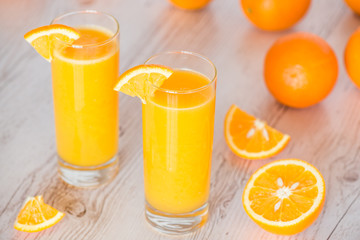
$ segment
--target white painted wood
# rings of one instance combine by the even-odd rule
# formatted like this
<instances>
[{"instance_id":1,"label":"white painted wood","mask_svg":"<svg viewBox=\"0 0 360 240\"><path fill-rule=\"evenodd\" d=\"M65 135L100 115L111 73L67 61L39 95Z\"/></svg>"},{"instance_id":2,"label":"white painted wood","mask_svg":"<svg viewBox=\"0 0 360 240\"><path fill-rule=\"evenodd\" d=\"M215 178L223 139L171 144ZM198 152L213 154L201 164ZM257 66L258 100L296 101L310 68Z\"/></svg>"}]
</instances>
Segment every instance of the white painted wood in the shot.
<instances>
[{"instance_id":1,"label":"white painted wood","mask_svg":"<svg viewBox=\"0 0 360 240\"><path fill-rule=\"evenodd\" d=\"M95 190L82 190L67 186L58 179L56 169L50 67L23 39L23 34L36 27L47 24L56 16L67 11L82 9L96 9L111 13L119 20L121 27L121 71L142 63L153 54L166 50L186 50L198 52L213 60L219 71L217 95L213 161L211 182L210 219L201 230L175 239L223 239L307 239L360 240L360 124L360 90L356 89L347 76L343 64L343 51L349 35L360 25L360 19L351 12L342 0L313 0L311 7L305 18L290 31L271 33L257 30L245 19L237 0L215 0L204 10L192 12L183 11L175 8L165 0L80 0L76 1L12 0L1 0L0 5L0 180L0 239L132 239L164 240L174 238L157 233L149 227L144 218L143 199L141 112L140 100L124 96L120 96L120 154L121 170L115 180L108 185ZM244 212L241 199L244 186L251 174L261 166L273 160L288 157L300 158L311 162L323 173L327 188L327 198L323 212L313 225L298 235L287 237L270 234L258 227ZM340 72L336 87L329 97L316 106L302 110L291 109L278 104L267 91L262 76L263 59L267 50L278 37L294 31L307 31L317 34L327 40L338 56ZM237 157L228 149L223 136L223 120L226 112L233 103L264 120L292 137L290 144L282 153L272 159L257 161L244 160ZM11 227L26 196L43 194L46 202L68 214L58 225L42 232L29 234L16 231Z\"/></svg>"}]
</instances>

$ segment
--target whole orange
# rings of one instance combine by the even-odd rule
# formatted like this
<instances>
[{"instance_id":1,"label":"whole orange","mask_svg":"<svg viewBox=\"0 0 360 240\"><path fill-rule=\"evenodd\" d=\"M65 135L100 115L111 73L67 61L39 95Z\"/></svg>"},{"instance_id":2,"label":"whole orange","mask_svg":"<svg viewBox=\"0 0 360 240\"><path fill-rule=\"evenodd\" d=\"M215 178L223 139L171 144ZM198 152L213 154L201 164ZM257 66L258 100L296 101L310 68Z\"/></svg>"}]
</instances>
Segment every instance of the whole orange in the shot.
<instances>
[{"instance_id":1,"label":"whole orange","mask_svg":"<svg viewBox=\"0 0 360 240\"><path fill-rule=\"evenodd\" d=\"M212 0L170 0L171 3L180 8L188 10L196 10L204 7Z\"/></svg>"},{"instance_id":2,"label":"whole orange","mask_svg":"<svg viewBox=\"0 0 360 240\"><path fill-rule=\"evenodd\" d=\"M345 1L350 8L356 13L360 15L360 1L358 0L345 0Z\"/></svg>"},{"instance_id":3,"label":"whole orange","mask_svg":"<svg viewBox=\"0 0 360 240\"><path fill-rule=\"evenodd\" d=\"M351 36L348 41L345 50L344 58L345 62L345 66L348 74L350 78L357 87L360 88L360 28L358 28Z\"/></svg>"},{"instance_id":4,"label":"whole orange","mask_svg":"<svg viewBox=\"0 0 360 240\"><path fill-rule=\"evenodd\" d=\"M313 34L302 32L298 32L279 38L268 51L264 63L264 76L266 85L271 94L281 103L288 106L296 108L303 108L311 106L321 101L330 93L336 82L338 74L338 64L336 56L332 49L325 40Z\"/></svg>"},{"instance_id":5,"label":"whole orange","mask_svg":"<svg viewBox=\"0 0 360 240\"><path fill-rule=\"evenodd\" d=\"M261 29L271 31L284 30L289 28L299 21L303 17L307 11L309 7L311 0L239 0L243 11L249 20L255 25Z\"/></svg>"}]
</instances>

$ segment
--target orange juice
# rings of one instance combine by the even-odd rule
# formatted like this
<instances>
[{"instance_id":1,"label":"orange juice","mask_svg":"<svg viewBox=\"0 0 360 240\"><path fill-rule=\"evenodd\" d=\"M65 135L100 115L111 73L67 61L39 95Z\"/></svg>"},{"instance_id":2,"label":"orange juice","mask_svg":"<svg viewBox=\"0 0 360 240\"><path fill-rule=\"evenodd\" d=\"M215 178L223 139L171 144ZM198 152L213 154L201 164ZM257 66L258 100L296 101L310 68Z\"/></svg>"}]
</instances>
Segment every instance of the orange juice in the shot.
<instances>
[{"instance_id":1,"label":"orange juice","mask_svg":"<svg viewBox=\"0 0 360 240\"><path fill-rule=\"evenodd\" d=\"M160 211L168 213L188 213L201 207L208 201L213 135L215 100L215 90L209 79L200 73L186 70L176 70L147 100L147 104L143 104L143 134L144 162L144 180L146 201L154 208Z\"/></svg>"},{"instance_id":2,"label":"orange juice","mask_svg":"<svg viewBox=\"0 0 360 240\"><path fill-rule=\"evenodd\" d=\"M112 90L116 82L118 76L119 56L119 47L117 41L109 41L113 33L106 29L93 26L84 26L76 28L80 33L81 37L73 43L76 47L67 46L58 42L54 43L53 59L51 63L52 69L54 104L57 149L60 158L69 163L78 166L94 166L102 164L110 160L116 155L118 146L118 93Z\"/></svg>"}]
</instances>

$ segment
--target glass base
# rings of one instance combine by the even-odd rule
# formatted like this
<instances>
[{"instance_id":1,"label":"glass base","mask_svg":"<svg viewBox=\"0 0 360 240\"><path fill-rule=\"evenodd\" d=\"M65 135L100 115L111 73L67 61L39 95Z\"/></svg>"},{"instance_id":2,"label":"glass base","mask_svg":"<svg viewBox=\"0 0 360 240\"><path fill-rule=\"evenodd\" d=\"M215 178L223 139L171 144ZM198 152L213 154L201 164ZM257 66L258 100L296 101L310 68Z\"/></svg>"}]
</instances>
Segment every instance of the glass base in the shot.
<instances>
[{"instance_id":1,"label":"glass base","mask_svg":"<svg viewBox=\"0 0 360 240\"><path fill-rule=\"evenodd\" d=\"M188 213L180 214L171 214L162 212L157 210L152 207L146 201L145 212L145 217L149 224L162 233L168 234L175 235L190 233L196 230L205 224L207 220L208 212L208 203L205 204L201 207L194 211Z\"/></svg>"},{"instance_id":2,"label":"glass base","mask_svg":"<svg viewBox=\"0 0 360 240\"><path fill-rule=\"evenodd\" d=\"M107 162L103 164L95 166L88 167L80 166L73 165L66 162L58 156L58 171L61 179L65 182L71 185L76 187L89 188L94 188L107 183L111 181L115 177L118 172L119 168L119 163L117 155L111 159Z\"/></svg>"}]
</instances>

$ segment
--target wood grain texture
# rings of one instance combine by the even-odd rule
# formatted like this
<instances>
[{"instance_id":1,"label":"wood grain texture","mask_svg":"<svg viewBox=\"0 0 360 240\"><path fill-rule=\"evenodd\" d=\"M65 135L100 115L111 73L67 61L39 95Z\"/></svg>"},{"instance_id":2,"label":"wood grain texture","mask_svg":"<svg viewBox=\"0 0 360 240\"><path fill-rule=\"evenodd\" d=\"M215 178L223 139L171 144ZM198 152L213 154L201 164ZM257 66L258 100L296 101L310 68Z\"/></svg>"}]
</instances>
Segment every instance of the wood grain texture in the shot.
<instances>
[{"instance_id":1,"label":"wood grain texture","mask_svg":"<svg viewBox=\"0 0 360 240\"><path fill-rule=\"evenodd\" d=\"M360 240L360 116L357 112L360 107L360 90L356 89L347 76L343 64L343 52L348 38L360 24L360 18L354 15L342 0L314 0L305 18L290 31L271 33L257 30L245 19L237 0L215 0L204 10L192 12L178 10L165 0L65 0L0 0L0 9L0 202L0 239L64 239L68 240L79 239L147 239L151 240L180 239L198 240L203 239L264 239L289 240L301 239ZM98 9L112 14L119 20L121 49L120 72L142 63L153 54L167 50L186 50L198 52L210 58L218 68L218 76L214 147L212 166L210 206L210 217L206 226L192 234L174 238L155 232L146 222L144 216L141 117L141 104L139 100L121 95L120 100L120 172L113 182L96 190L85 190L73 188L61 182L57 177L50 66L23 40L23 34L36 27L47 24L56 16L64 12L81 9ZM303 159L313 164L323 173L327 188L327 199L322 213L316 222L304 232L294 236L279 236L268 233L252 222L243 209L241 200L243 188L252 173L261 166L275 159L292 157ZM340 74L335 89L322 103L308 109L296 110L279 105L266 90L262 74L263 60L267 50L278 37L294 31L309 31L322 37L335 49L340 67ZM250 113L265 120L271 125L290 135L292 139L288 147L275 158L258 161L251 161L238 158L228 149L223 136L223 120L227 110L233 103ZM12 227L18 211L26 197L43 193L45 201L68 214L59 224L42 232L29 234L16 231Z\"/></svg>"}]
</instances>

